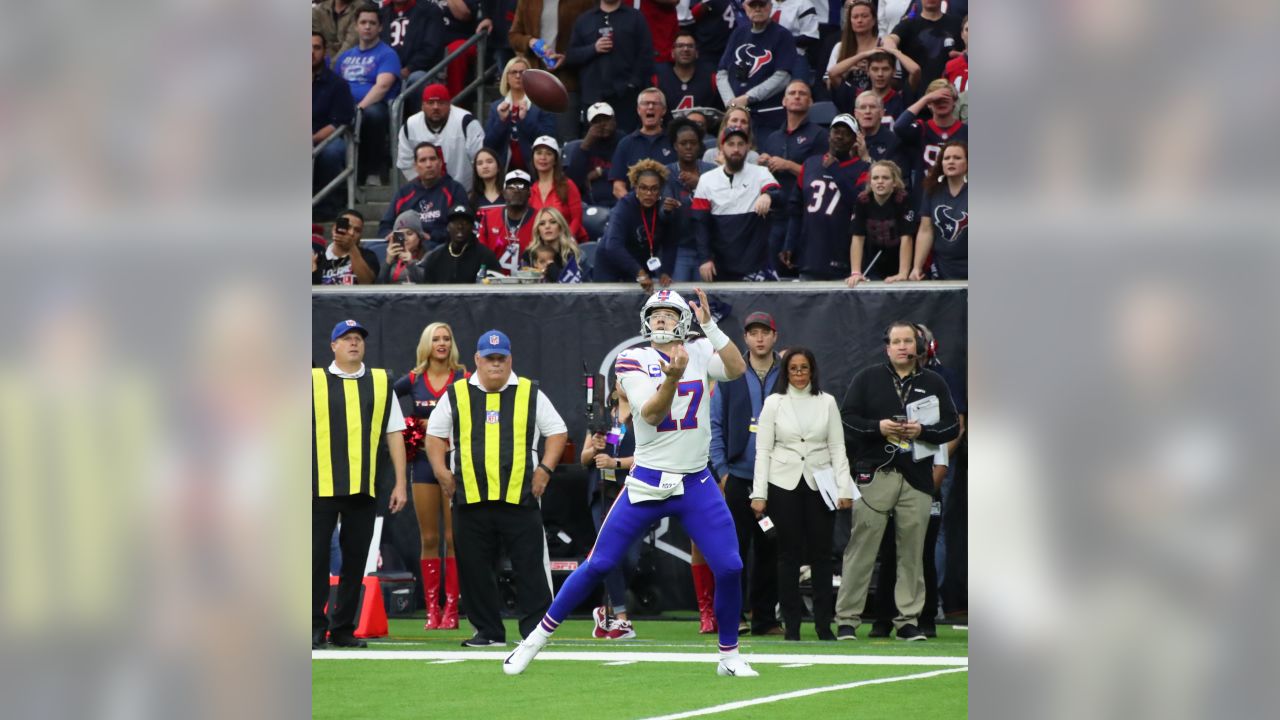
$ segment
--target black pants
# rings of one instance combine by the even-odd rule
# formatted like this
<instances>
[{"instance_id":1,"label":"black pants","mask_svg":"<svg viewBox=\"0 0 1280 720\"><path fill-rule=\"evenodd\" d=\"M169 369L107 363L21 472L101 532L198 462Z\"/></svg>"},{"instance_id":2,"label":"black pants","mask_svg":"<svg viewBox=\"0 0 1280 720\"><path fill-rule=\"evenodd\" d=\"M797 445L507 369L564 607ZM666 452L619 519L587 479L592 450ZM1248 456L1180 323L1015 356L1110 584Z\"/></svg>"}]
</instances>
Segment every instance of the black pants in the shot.
<instances>
[{"instance_id":1,"label":"black pants","mask_svg":"<svg viewBox=\"0 0 1280 720\"><path fill-rule=\"evenodd\" d=\"M340 517L342 524L338 541L342 552L342 563L335 607L331 608L327 626L332 635L349 636L354 633L365 567L376 519L375 499L368 495L351 495L325 498L313 497L312 529L313 593L313 632L326 628L324 608L329 596L329 570L331 537Z\"/></svg>"},{"instance_id":2,"label":"black pants","mask_svg":"<svg viewBox=\"0 0 1280 720\"><path fill-rule=\"evenodd\" d=\"M821 634L829 632L834 613L834 597L832 587L833 565L830 544L834 527L835 513L828 508L817 491L810 489L803 480L794 490L786 490L770 485L767 510L777 529L778 591L784 623L789 634L798 634L801 622L802 604L799 582L799 567L807 557L810 566L815 625Z\"/></svg>"},{"instance_id":3,"label":"black pants","mask_svg":"<svg viewBox=\"0 0 1280 720\"><path fill-rule=\"evenodd\" d=\"M505 629L501 617L502 603L494 568L499 558L500 548L505 548L512 564L519 617L519 626L522 638L534 630L550 606L552 598L545 536L539 508L514 505L502 502L482 502L471 505L455 504L453 509L455 546L461 595L467 617L480 635L491 640L506 641Z\"/></svg>"},{"instance_id":4,"label":"black pants","mask_svg":"<svg viewBox=\"0 0 1280 720\"><path fill-rule=\"evenodd\" d=\"M896 582L896 542L892 531L894 519L890 517L881 544L879 554L880 568L876 591L869 601L872 605L877 623L883 625L892 624L893 619L898 614L894 597L894 589ZM923 572L925 583L925 602L918 620L920 627L935 626L939 595L935 558L936 544L941 524L941 517L931 515L926 532L923 557Z\"/></svg>"},{"instance_id":5,"label":"black pants","mask_svg":"<svg viewBox=\"0 0 1280 720\"><path fill-rule=\"evenodd\" d=\"M748 602L751 609L751 630L758 634L778 625L775 609L778 600L777 543L761 531L750 505L750 494L752 480L730 475L725 487L726 502L733 518L744 569L742 576L742 595Z\"/></svg>"}]
</instances>

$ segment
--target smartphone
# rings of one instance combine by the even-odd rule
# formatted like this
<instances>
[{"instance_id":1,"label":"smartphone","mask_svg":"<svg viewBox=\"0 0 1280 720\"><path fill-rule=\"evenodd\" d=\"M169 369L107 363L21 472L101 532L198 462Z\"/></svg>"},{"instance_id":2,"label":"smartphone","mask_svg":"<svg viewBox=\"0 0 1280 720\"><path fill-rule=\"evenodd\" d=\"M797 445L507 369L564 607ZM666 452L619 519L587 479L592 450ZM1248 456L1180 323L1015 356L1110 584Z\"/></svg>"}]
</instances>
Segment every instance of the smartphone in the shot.
<instances>
[{"instance_id":1,"label":"smartphone","mask_svg":"<svg viewBox=\"0 0 1280 720\"><path fill-rule=\"evenodd\" d=\"M346 231L350 230L350 221L349 217L344 215L340 217L335 221L334 226L335 230Z\"/></svg>"},{"instance_id":2,"label":"smartphone","mask_svg":"<svg viewBox=\"0 0 1280 720\"><path fill-rule=\"evenodd\" d=\"M891 418L895 423L902 424L908 422L907 416L903 415L896 415Z\"/></svg>"},{"instance_id":3,"label":"smartphone","mask_svg":"<svg viewBox=\"0 0 1280 720\"><path fill-rule=\"evenodd\" d=\"M401 245L404 245L405 243L406 234L404 230L398 230L393 232L393 240Z\"/></svg>"}]
</instances>

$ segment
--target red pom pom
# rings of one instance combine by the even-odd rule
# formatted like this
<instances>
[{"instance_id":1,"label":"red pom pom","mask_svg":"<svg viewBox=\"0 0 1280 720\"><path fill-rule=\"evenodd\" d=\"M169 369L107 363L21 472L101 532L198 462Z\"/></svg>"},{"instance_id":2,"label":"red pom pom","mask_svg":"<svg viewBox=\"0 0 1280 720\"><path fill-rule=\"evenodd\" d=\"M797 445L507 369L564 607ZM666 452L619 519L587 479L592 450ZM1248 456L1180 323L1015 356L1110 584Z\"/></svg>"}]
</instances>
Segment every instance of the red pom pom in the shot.
<instances>
[{"instance_id":1,"label":"red pom pom","mask_svg":"<svg viewBox=\"0 0 1280 720\"><path fill-rule=\"evenodd\" d=\"M406 458L407 462L413 462L415 459L425 440L425 421L419 419L411 416L407 421L407 427L403 433L403 437L406 448Z\"/></svg>"}]
</instances>

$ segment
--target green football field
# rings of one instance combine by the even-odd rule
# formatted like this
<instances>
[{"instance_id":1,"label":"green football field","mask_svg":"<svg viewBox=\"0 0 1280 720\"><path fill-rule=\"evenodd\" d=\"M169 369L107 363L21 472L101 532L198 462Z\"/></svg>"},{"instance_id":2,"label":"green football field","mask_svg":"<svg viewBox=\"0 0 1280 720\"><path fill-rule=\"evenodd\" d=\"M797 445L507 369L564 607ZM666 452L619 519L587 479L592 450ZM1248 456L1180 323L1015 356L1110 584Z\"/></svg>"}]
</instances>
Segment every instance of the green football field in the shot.
<instances>
[{"instance_id":1,"label":"green football field","mask_svg":"<svg viewBox=\"0 0 1280 720\"><path fill-rule=\"evenodd\" d=\"M857 642L817 642L811 625L804 629L801 642L785 642L778 636L742 638L741 650L761 676L757 678L717 677L715 635L698 635L696 621L637 621L637 639L622 641L594 640L590 620L567 620L523 675L508 677L500 664L519 636L514 621L507 621L508 648L468 649L458 645L472 634L469 624L456 631L424 631L420 620L391 620L389 637L370 641L368 650L329 650L313 652L313 716L319 718L483 718L495 720L572 720L582 717L623 719L700 717L731 718L884 718L893 720L967 718L967 631L940 624L937 638L915 643L864 637L870 626L861 626Z\"/></svg>"}]
</instances>

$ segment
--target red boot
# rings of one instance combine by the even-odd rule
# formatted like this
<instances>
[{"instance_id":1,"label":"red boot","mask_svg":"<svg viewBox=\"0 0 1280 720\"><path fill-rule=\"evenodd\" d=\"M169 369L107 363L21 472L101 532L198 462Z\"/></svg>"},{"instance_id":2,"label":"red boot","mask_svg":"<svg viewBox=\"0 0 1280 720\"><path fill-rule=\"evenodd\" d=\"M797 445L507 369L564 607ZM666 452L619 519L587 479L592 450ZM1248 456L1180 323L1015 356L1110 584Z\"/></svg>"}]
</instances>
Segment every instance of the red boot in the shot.
<instances>
[{"instance_id":1,"label":"red boot","mask_svg":"<svg viewBox=\"0 0 1280 720\"><path fill-rule=\"evenodd\" d=\"M420 560L425 601L427 612L427 620L423 630L439 629L441 621L439 599L439 586L441 562L439 558Z\"/></svg>"},{"instance_id":2,"label":"red boot","mask_svg":"<svg viewBox=\"0 0 1280 720\"><path fill-rule=\"evenodd\" d=\"M453 630L459 628L458 605L460 594L456 559L452 557L446 557L444 561L445 573L445 605L442 617L439 622L439 629Z\"/></svg>"},{"instance_id":3,"label":"red boot","mask_svg":"<svg viewBox=\"0 0 1280 720\"><path fill-rule=\"evenodd\" d=\"M691 566L694 585L699 609L700 621L699 634L706 634L719 632L714 610L714 594L715 584L714 575L707 564L697 564Z\"/></svg>"}]
</instances>

